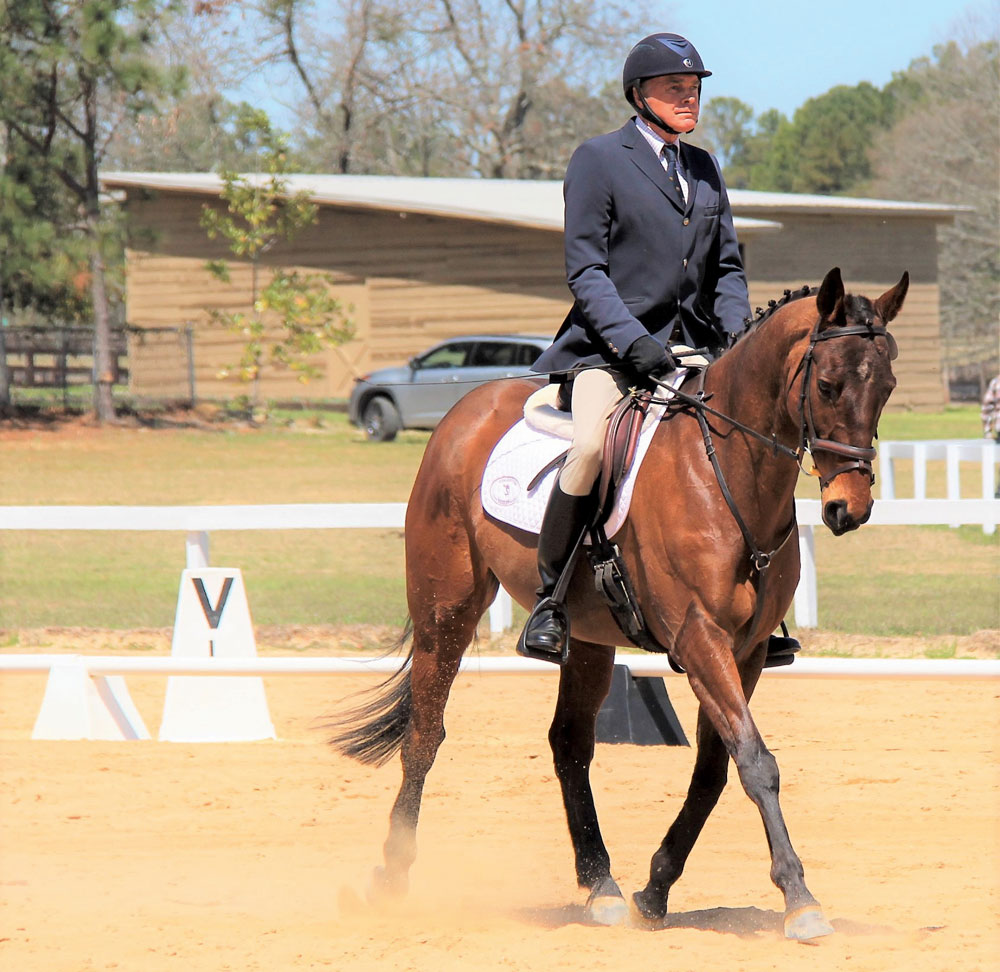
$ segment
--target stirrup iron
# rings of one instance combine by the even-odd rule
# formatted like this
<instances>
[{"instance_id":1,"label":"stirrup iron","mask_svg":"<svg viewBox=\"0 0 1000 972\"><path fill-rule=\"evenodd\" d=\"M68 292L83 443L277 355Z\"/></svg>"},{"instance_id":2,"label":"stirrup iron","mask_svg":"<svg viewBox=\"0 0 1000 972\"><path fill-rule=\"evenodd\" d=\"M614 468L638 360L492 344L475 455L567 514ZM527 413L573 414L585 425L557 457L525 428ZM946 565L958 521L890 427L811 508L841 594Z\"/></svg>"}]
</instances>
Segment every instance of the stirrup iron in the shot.
<instances>
[{"instance_id":1,"label":"stirrup iron","mask_svg":"<svg viewBox=\"0 0 1000 972\"><path fill-rule=\"evenodd\" d=\"M569 658L570 619L564 603L554 597L550 596L541 599L536 604L523 627L516 646L516 653L524 657L554 663L560 666L565 665ZM525 637L533 618L542 611L550 611L560 617L563 626L564 636L558 649L550 650L531 647L525 643Z\"/></svg>"}]
</instances>

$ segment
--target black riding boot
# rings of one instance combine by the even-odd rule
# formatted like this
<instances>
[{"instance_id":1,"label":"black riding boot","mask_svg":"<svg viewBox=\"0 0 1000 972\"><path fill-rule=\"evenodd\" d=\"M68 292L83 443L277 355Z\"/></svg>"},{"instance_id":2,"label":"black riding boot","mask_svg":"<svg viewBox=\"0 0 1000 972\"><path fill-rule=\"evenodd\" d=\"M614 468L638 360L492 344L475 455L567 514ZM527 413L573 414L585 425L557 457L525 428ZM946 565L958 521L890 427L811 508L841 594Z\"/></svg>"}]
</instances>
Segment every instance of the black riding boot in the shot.
<instances>
[{"instance_id":1,"label":"black riding boot","mask_svg":"<svg viewBox=\"0 0 1000 972\"><path fill-rule=\"evenodd\" d=\"M537 591L538 600L525 626L517 645L517 652L524 656L565 664L568 652L569 619L564 606L565 591L556 592L559 580L576 550L594 512L594 499L592 494L577 496L564 493L557 482L554 486L545 511L538 544L538 568L541 584Z\"/></svg>"}]
</instances>

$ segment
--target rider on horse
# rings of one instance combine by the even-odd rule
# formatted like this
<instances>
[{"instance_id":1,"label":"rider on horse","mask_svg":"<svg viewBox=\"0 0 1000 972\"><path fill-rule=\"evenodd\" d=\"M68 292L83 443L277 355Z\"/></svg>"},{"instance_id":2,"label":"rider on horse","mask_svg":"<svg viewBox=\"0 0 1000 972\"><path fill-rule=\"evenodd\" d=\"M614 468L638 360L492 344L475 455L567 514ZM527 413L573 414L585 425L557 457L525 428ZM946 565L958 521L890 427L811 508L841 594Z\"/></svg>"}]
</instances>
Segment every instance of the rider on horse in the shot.
<instances>
[{"instance_id":1,"label":"rider on horse","mask_svg":"<svg viewBox=\"0 0 1000 972\"><path fill-rule=\"evenodd\" d=\"M696 127L703 78L710 76L693 44L675 33L657 33L644 38L628 53L623 72L624 95L637 113L620 130L585 141L573 154L564 179L566 276L575 301L550 348L532 366L562 385L561 401L570 403L574 425L573 442L548 502L538 541L539 599L517 646L522 654L558 660L567 634L562 605L553 598L559 580L596 512L595 483L600 473L604 434L615 403L634 385L650 386L679 367L670 347L681 344L715 355L725 345L727 336L741 330L750 315L747 287L727 193L718 162L710 153L678 140Z\"/></svg>"}]
</instances>

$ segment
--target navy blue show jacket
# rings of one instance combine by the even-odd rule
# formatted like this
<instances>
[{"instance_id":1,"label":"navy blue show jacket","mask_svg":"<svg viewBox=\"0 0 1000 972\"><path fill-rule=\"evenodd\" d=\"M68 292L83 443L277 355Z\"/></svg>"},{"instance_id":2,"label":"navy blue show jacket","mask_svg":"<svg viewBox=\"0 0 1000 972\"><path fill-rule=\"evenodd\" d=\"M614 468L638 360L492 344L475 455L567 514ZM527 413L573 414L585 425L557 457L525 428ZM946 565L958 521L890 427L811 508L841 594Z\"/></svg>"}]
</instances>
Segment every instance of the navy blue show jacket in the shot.
<instances>
[{"instance_id":1,"label":"navy blue show jacket","mask_svg":"<svg viewBox=\"0 0 1000 972\"><path fill-rule=\"evenodd\" d=\"M750 314L746 282L727 193L717 160L706 151L681 142L680 156L689 190L686 203L677 195L653 149L637 129L633 118L620 130L585 141L573 154L564 179L566 272L568 284L575 300L552 345L536 360L533 370L556 375L586 366L618 365L634 340L648 333L665 345L678 342L718 351L725 343L727 334L739 331Z\"/></svg>"}]
</instances>

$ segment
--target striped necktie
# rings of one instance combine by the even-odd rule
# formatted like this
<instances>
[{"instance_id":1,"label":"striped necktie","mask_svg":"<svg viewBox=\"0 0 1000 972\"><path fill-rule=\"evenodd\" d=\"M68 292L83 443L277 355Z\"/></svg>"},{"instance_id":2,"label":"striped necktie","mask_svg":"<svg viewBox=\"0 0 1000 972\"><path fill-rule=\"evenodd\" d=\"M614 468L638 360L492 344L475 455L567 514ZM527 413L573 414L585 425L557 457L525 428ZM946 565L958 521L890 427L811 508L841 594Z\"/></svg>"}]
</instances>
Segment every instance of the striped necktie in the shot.
<instances>
[{"instance_id":1,"label":"striped necktie","mask_svg":"<svg viewBox=\"0 0 1000 972\"><path fill-rule=\"evenodd\" d=\"M662 150L662 154L667 163L666 170L668 179L675 190L681 202L685 202L685 195L679 174L679 157L677 146L669 143L665 143Z\"/></svg>"}]
</instances>

